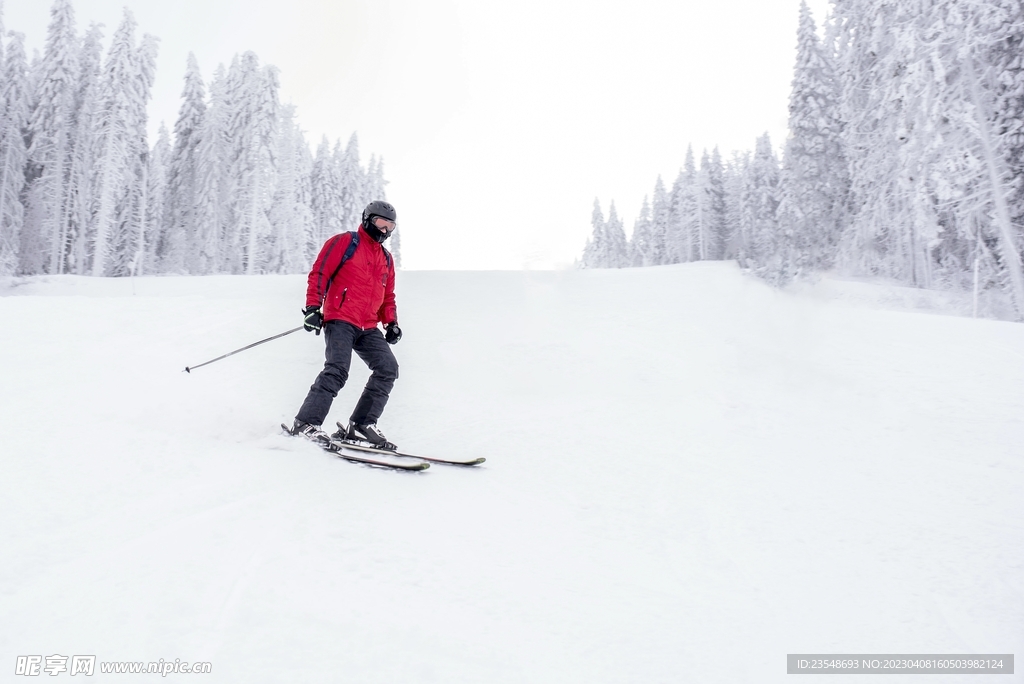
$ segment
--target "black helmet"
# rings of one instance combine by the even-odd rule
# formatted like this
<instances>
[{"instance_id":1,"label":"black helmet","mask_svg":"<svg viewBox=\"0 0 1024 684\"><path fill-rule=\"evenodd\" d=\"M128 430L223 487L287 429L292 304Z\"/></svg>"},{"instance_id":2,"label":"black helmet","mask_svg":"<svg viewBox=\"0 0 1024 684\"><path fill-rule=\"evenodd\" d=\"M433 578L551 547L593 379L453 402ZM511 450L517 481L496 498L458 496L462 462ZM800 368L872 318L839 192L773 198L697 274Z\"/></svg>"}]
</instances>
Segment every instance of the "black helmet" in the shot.
<instances>
[{"instance_id":1,"label":"black helmet","mask_svg":"<svg viewBox=\"0 0 1024 684\"><path fill-rule=\"evenodd\" d=\"M379 243L383 243L390 235L391 231L385 232L381 231L374 226L372 219L376 217L380 217L393 222L397 222L397 213L395 209L391 204L381 200L376 200L369 203L364 210L362 216L362 224L367 233Z\"/></svg>"}]
</instances>

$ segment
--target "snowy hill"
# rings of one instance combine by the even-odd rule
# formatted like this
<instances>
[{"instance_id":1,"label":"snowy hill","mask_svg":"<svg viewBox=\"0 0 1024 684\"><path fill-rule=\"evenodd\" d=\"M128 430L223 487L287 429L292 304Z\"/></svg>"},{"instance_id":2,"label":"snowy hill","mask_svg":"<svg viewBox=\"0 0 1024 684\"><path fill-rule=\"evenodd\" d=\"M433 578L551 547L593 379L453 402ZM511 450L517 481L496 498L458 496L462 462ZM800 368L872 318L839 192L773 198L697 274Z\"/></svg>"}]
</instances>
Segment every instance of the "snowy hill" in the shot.
<instances>
[{"instance_id":1,"label":"snowy hill","mask_svg":"<svg viewBox=\"0 0 1024 684\"><path fill-rule=\"evenodd\" d=\"M349 464L281 433L322 364L322 338L300 332L187 374L181 370L299 324L303 276L92 279L62 276L7 282L0 287L0 449L4 473L0 504L0 658L9 668L18 655L96 654L98 661L206 661L216 682L782 682L786 653L1024 653L1024 325L882 309L857 300L776 292L721 262L645 269L569 272L400 272L399 309L405 337L395 349L402 372L380 426L399 445L418 452L489 458L480 470L433 467L422 474L395 473ZM330 417L345 421L367 374L358 361Z\"/></svg>"}]
</instances>

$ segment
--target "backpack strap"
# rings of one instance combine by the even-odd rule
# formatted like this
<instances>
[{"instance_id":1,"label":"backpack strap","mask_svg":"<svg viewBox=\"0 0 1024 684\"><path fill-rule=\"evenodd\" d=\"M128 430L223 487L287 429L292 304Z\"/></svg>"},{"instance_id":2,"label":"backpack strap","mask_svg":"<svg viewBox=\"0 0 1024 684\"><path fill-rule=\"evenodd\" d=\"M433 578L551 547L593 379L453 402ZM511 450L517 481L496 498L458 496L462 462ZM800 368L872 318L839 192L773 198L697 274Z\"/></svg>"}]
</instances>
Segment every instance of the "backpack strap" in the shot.
<instances>
[{"instance_id":1,"label":"backpack strap","mask_svg":"<svg viewBox=\"0 0 1024 684\"><path fill-rule=\"evenodd\" d=\"M348 233L351 237L350 241L340 260L339 264L332 274L327 283L324 293L325 298L335 278L342 267L347 261L351 259L359 244L360 238L358 231L352 231Z\"/></svg>"}]
</instances>

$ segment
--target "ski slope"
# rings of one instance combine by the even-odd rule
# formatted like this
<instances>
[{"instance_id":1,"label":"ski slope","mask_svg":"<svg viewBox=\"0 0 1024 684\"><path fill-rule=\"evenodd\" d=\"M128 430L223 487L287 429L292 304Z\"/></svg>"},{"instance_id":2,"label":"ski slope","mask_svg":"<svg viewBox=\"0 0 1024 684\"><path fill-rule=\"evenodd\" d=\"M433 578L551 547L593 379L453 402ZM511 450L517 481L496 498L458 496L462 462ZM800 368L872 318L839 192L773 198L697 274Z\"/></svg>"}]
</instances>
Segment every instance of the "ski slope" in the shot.
<instances>
[{"instance_id":1,"label":"ski slope","mask_svg":"<svg viewBox=\"0 0 1024 684\"><path fill-rule=\"evenodd\" d=\"M478 469L434 467L415 475L353 465L280 433L279 422L290 421L322 363L323 338L299 332L187 374L181 370L299 324L304 276L89 279L68 276L4 281L0 286L0 550L0 672L11 678L17 655L92 654L100 661L207 661L212 675L170 675L166 681L416 683L784 682L789 653L1024 653L1024 325L886 308L860 283L856 295L777 292L723 262L618 271L399 273L397 304L405 336L395 350L402 370L381 426L392 441L411 451L489 459ZM346 421L367 373L358 360L330 418ZM934 675L929 683L963 681L964 677Z\"/></svg>"}]
</instances>

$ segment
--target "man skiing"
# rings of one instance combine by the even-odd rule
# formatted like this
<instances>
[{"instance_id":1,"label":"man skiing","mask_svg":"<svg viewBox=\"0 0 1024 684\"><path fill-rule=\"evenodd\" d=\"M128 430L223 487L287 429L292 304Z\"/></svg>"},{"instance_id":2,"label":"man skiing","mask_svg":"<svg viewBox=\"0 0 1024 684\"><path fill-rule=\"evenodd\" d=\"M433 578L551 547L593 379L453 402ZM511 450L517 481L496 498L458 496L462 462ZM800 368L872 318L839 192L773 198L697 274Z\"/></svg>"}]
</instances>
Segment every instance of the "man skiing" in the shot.
<instances>
[{"instance_id":1,"label":"man skiing","mask_svg":"<svg viewBox=\"0 0 1024 684\"><path fill-rule=\"evenodd\" d=\"M316 379L295 418L291 433L304 436L323 446L329 446L331 438L364 440L381 449L396 450L376 426L398 374L399 366L390 348L401 339L402 332L398 325L395 298L395 271L392 256L382 245L396 228L397 213L391 204L378 200L368 203L362 215L362 222L356 231L335 235L325 242L308 275L306 306L303 310L305 330L319 334L322 328L326 338L325 367ZM329 436L321 428L334 399L347 380L353 351L368 365L372 373L351 415L348 426ZM377 323L383 323L386 333L382 335Z\"/></svg>"}]
</instances>

